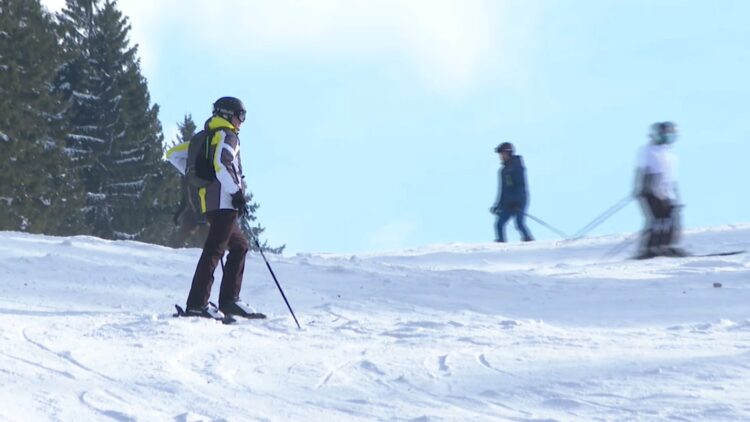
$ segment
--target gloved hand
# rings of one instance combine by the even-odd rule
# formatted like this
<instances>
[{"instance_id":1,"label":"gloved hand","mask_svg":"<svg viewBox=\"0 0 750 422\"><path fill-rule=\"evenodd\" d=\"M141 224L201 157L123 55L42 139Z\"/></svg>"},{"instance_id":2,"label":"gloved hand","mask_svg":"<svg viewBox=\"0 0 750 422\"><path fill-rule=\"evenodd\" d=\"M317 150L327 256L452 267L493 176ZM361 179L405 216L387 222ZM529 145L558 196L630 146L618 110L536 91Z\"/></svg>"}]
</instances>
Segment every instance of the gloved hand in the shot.
<instances>
[{"instance_id":1,"label":"gloved hand","mask_svg":"<svg viewBox=\"0 0 750 422\"><path fill-rule=\"evenodd\" d=\"M249 214L249 211L247 201L242 190L240 190L232 195L232 206L237 209L239 218L243 218Z\"/></svg>"},{"instance_id":2,"label":"gloved hand","mask_svg":"<svg viewBox=\"0 0 750 422\"><path fill-rule=\"evenodd\" d=\"M491 207L490 208L490 213L497 215L500 214L501 210L499 206L493 206Z\"/></svg>"}]
</instances>

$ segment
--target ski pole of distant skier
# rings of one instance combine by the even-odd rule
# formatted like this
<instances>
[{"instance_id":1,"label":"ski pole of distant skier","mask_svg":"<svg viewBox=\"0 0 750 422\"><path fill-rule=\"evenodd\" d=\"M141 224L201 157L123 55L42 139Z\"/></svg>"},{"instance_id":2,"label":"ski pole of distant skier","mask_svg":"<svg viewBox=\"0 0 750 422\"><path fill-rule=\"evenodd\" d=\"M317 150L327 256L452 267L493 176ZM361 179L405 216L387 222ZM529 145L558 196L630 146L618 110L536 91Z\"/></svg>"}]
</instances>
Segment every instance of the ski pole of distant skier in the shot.
<instances>
[{"instance_id":1,"label":"ski pole of distant skier","mask_svg":"<svg viewBox=\"0 0 750 422\"><path fill-rule=\"evenodd\" d=\"M258 238L253 238L254 242L260 253L268 269L274 280L276 285L284 300L298 328L298 329L302 329L287 299L283 290L278 281L276 276L264 254L262 249L257 239Z\"/></svg>"},{"instance_id":2,"label":"ski pole of distant skier","mask_svg":"<svg viewBox=\"0 0 750 422\"><path fill-rule=\"evenodd\" d=\"M576 240L581 238L598 226L610 218L618 212L633 200L633 195L629 195L624 198L611 207L577 232L570 240Z\"/></svg>"},{"instance_id":3,"label":"ski pole of distant skier","mask_svg":"<svg viewBox=\"0 0 750 422\"><path fill-rule=\"evenodd\" d=\"M642 232L637 232L626 237L623 241L616 245L612 248L606 253L602 257L602 259L606 259L618 254L621 252L627 247L636 241L642 236Z\"/></svg>"},{"instance_id":4,"label":"ski pole of distant skier","mask_svg":"<svg viewBox=\"0 0 750 422\"><path fill-rule=\"evenodd\" d=\"M550 225L544 221L534 216L527 213L525 213L526 217L527 217L547 228L559 235L564 239L568 239L569 237L568 235L561 231Z\"/></svg>"}]
</instances>

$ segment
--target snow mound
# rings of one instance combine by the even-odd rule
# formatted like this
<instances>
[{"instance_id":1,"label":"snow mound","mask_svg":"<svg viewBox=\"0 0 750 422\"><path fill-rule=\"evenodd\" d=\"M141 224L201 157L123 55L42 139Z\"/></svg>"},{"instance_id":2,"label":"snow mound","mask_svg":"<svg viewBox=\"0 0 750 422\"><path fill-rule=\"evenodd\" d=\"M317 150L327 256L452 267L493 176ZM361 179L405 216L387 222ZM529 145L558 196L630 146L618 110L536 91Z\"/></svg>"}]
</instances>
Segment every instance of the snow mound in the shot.
<instances>
[{"instance_id":1,"label":"snow mound","mask_svg":"<svg viewBox=\"0 0 750 422\"><path fill-rule=\"evenodd\" d=\"M463 420L750 420L750 282L749 254L720 257L661 258L645 261L628 260L632 250L612 254L630 235L607 236L570 242L539 242L524 244L450 244L384 253L358 254L304 254L268 257L303 327L297 330L260 256L249 254L242 297L270 318L227 326L208 320L171 318L174 303L183 305L200 251L86 237L59 238L8 232L0 233L0 382L4 386L2 420L313 420L338 421L377 420L432 421ZM750 248L750 226L737 225L691 231L685 235L684 248L699 253ZM218 293L219 269L213 297Z\"/></svg>"}]
</instances>

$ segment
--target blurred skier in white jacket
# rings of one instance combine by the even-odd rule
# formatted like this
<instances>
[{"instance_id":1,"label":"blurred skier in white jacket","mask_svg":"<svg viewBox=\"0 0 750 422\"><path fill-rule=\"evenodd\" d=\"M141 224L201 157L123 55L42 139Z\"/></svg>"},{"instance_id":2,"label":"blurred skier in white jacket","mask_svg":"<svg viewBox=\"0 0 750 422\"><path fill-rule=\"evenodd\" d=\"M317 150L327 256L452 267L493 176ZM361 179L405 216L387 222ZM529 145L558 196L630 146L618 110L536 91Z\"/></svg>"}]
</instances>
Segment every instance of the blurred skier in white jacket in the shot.
<instances>
[{"instance_id":1,"label":"blurred skier in white jacket","mask_svg":"<svg viewBox=\"0 0 750 422\"><path fill-rule=\"evenodd\" d=\"M639 155L635 186L635 195L640 198L646 221L646 226L641 248L636 258L644 259L659 256L685 256L685 251L674 246L679 238L680 225L679 216L679 211L682 207L677 186L678 160L673 150L673 144L678 136L675 124L671 122L657 122L651 126L649 135L650 143L642 148Z\"/></svg>"}]
</instances>

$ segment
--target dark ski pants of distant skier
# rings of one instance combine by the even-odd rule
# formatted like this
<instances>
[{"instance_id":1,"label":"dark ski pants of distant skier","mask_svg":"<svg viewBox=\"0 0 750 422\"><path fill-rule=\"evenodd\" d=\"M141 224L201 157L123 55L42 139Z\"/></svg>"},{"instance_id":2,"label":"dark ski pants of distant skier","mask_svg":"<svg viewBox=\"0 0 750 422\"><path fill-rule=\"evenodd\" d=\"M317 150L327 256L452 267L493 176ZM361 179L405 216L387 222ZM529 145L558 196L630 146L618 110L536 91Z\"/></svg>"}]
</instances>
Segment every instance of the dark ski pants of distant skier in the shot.
<instances>
[{"instance_id":1,"label":"dark ski pants of distant skier","mask_svg":"<svg viewBox=\"0 0 750 422\"><path fill-rule=\"evenodd\" d=\"M515 225L517 229L521 234L522 241L532 241L533 239L528 229L525 224L525 210L521 208L519 209L509 210L503 209L497 216L495 227L496 238L496 242L505 242L506 240L504 230L505 225L511 218L515 217Z\"/></svg>"},{"instance_id":2,"label":"dark ski pants of distant skier","mask_svg":"<svg viewBox=\"0 0 750 422\"><path fill-rule=\"evenodd\" d=\"M677 209L669 199L662 199L647 193L644 197L647 221L646 225L644 246L650 249L670 246L678 240L679 232L679 218Z\"/></svg>"},{"instance_id":3,"label":"dark ski pants of distant skier","mask_svg":"<svg viewBox=\"0 0 750 422\"><path fill-rule=\"evenodd\" d=\"M222 209L205 213L211 227L195 272L187 302L187 309L194 309L202 307L208 303L214 278L214 272L225 251L229 250L220 287L219 304L232 302L238 299L242 284L246 254L248 250L248 243L237 222L237 212L233 210Z\"/></svg>"}]
</instances>

